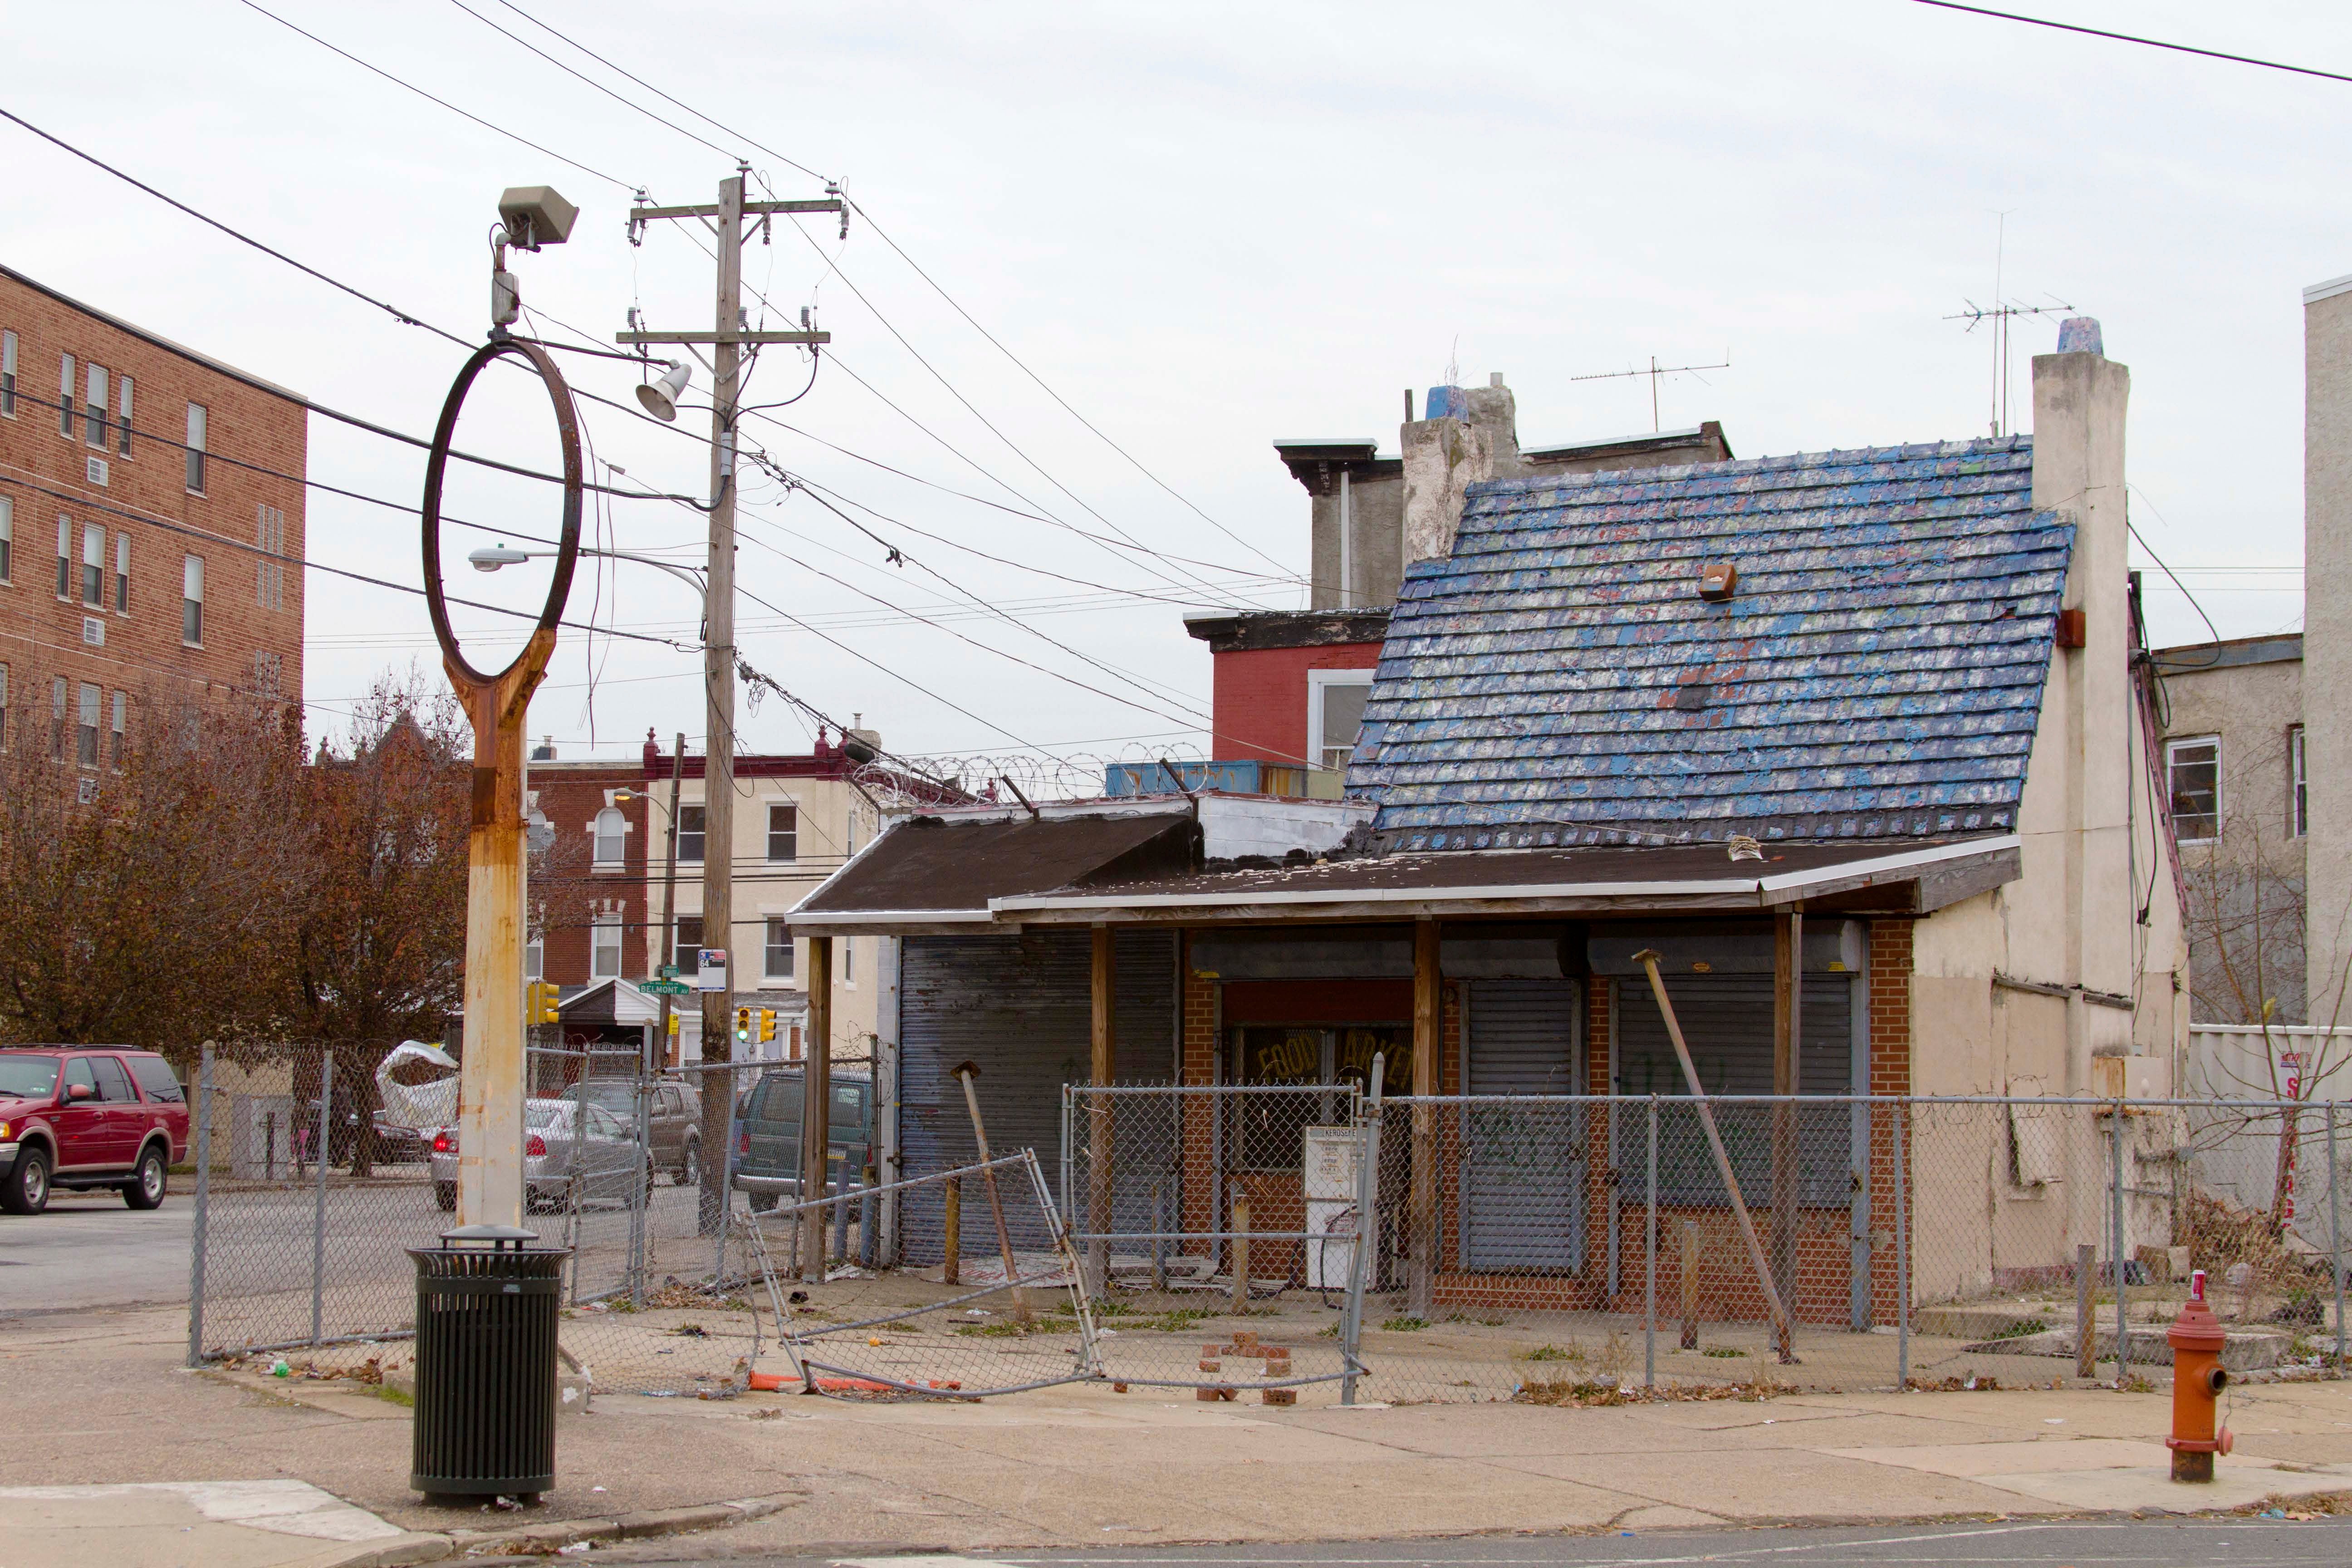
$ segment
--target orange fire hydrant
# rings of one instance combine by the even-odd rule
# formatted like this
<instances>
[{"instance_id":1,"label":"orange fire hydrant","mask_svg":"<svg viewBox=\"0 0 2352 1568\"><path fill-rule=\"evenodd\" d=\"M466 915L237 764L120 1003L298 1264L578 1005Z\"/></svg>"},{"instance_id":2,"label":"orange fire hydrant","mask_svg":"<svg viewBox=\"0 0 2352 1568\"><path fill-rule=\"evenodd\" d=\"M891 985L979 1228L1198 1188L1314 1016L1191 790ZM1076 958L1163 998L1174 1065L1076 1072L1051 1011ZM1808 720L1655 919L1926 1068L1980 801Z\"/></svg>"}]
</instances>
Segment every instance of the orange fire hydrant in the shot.
<instances>
[{"instance_id":1,"label":"orange fire hydrant","mask_svg":"<svg viewBox=\"0 0 2352 1568\"><path fill-rule=\"evenodd\" d=\"M2221 1360L2226 1336L2205 1298L2206 1272L2200 1269L2191 1273L2191 1293L2167 1335L2174 1354L2173 1430L2166 1444L2172 1450L2171 1479L2179 1482L2210 1482L2213 1479L2215 1453L2230 1453L2233 1438L2226 1427L2217 1428L2217 1402L2230 1377Z\"/></svg>"}]
</instances>

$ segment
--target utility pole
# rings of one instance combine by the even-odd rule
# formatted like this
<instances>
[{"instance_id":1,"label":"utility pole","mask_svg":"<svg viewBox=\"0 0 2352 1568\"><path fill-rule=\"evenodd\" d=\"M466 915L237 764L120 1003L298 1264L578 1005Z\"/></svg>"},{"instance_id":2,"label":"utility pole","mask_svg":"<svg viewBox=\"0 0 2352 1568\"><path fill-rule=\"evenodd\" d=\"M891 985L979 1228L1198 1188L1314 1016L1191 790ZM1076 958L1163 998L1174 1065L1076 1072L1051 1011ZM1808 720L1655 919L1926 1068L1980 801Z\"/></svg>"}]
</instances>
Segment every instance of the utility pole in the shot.
<instances>
[{"instance_id":1,"label":"utility pole","mask_svg":"<svg viewBox=\"0 0 2352 1568\"><path fill-rule=\"evenodd\" d=\"M707 222L717 239L716 303L713 331L661 333L631 330L614 340L623 345L710 345L713 394L705 647L706 699L705 840L701 901L705 947L730 952L728 977L722 988L701 991L701 1047L705 1065L733 1060L731 884L733 789L735 482L738 405L743 346L779 343L815 346L831 342L825 331L748 331L741 305L741 250L746 214L758 217L764 238L770 214L846 211L842 198L745 203L746 163L719 184L716 205L639 206L629 215L633 243L649 220L686 220ZM701 1076L703 1172L698 1219L703 1235L719 1231L725 1212L732 1074L706 1070Z\"/></svg>"}]
</instances>

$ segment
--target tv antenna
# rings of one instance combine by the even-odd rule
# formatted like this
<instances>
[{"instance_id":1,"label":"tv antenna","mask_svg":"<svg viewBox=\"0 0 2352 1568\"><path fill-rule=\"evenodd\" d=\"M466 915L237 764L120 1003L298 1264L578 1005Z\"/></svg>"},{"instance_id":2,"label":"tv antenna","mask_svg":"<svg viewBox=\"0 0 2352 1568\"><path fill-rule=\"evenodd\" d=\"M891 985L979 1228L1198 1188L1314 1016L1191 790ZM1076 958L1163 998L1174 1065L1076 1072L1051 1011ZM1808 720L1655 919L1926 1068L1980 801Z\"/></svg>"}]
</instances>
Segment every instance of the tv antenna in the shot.
<instances>
[{"instance_id":1,"label":"tv antenna","mask_svg":"<svg viewBox=\"0 0 2352 1568\"><path fill-rule=\"evenodd\" d=\"M2010 423L2011 397L2011 345L2012 322L2020 317L2073 313L2076 308L2045 293L2051 304L2028 306L2001 299L2007 210L1997 215L1996 284L1990 306L1978 307L1973 300L1965 300L1966 310L1942 319L1966 321L1969 333L1985 321L1992 322L1991 339L1994 356L1990 391L1990 432L1996 439L2005 433Z\"/></svg>"},{"instance_id":2,"label":"tv antenna","mask_svg":"<svg viewBox=\"0 0 2352 1568\"><path fill-rule=\"evenodd\" d=\"M1661 366L1654 354L1647 368L1633 367L1626 370L1568 377L1572 382L1644 376L1650 378L1653 401L1654 433L1662 429L1658 387L1661 377L1681 374L1697 374L1706 370L1731 367L1727 347L1725 361L1716 363L1670 367Z\"/></svg>"}]
</instances>

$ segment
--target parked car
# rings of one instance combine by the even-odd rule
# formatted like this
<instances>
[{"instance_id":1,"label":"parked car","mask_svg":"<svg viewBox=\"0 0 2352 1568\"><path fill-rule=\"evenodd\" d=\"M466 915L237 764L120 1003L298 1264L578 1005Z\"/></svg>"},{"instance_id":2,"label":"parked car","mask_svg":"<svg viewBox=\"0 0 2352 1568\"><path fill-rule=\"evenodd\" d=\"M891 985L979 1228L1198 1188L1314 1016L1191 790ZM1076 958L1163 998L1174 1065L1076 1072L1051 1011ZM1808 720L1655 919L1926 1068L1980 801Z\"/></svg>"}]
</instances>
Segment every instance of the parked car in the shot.
<instances>
[{"instance_id":1,"label":"parked car","mask_svg":"<svg viewBox=\"0 0 2352 1568\"><path fill-rule=\"evenodd\" d=\"M786 1194L796 1198L801 1191L801 1132L803 1073L799 1069L765 1072L738 1101L736 1142L730 1163L730 1185L750 1194L749 1203L755 1211L771 1210ZM852 1186L863 1181L873 1158L873 1095L868 1079L838 1074L833 1078L827 1142L830 1172L824 1191L837 1192L845 1173Z\"/></svg>"},{"instance_id":2,"label":"parked car","mask_svg":"<svg viewBox=\"0 0 2352 1568\"><path fill-rule=\"evenodd\" d=\"M698 1105L680 1083L666 1079L649 1084L646 1111L653 1163L656 1168L670 1172L677 1186L698 1185L701 1167L701 1135ZM629 1126L635 1127L636 1115L636 1084L633 1079L592 1079L586 1083L585 1097L592 1105L601 1106Z\"/></svg>"},{"instance_id":3,"label":"parked car","mask_svg":"<svg viewBox=\"0 0 2352 1568\"><path fill-rule=\"evenodd\" d=\"M128 1047L0 1047L0 1210L21 1215L43 1211L53 1187L75 1191L116 1186L132 1209L156 1209L166 1196L169 1166L185 1156L191 1121L184 1090L167 1061L152 1052Z\"/></svg>"},{"instance_id":4,"label":"parked car","mask_svg":"<svg viewBox=\"0 0 2352 1568\"><path fill-rule=\"evenodd\" d=\"M524 1100L524 1172L527 1206L540 1211L599 1202L629 1203L634 1193L651 1188L651 1169L630 1128L606 1110L592 1102L584 1107L569 1099L533 1098ZM428 1159L437 1205L446 1213L457 1205L458 1131L446 1126L435 1133ZM584 1131L579 1125L584 1109Z\"/></svg>"}]
</instances>

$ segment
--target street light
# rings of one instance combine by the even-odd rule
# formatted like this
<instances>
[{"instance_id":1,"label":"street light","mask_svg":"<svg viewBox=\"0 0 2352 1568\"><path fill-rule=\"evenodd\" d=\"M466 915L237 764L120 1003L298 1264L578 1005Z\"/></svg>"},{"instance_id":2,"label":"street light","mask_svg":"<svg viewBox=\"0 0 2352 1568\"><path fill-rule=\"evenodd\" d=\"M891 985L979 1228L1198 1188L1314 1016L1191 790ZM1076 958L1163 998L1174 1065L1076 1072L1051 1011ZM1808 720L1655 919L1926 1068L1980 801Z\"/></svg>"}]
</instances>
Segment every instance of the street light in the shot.
<instances>
[{"instance_id":1,"label":"street light","mask_svg":"<svg viewBox=\"0 0 2352 1568\"><path fill-rule=\"evenodd\" d=\"M466 559L478 571L491 574L509 565L524 563L531 560L552 557L559 552L551 550L527 551L499 543L471 551ZM707 598L707 586L700 568L684 566L646 555L625 552L596 549L582 546L578 554L629 561L656 568L687 582Z\"/></svg>"},{"instance_id":2,"label":"street light","mask_svg":"<svg viewBox=\"0 0 2352 1568\"><path fill-rule=\"evenodd\" d=\"M690 378L690 368L683 362L669 362L664 373L656 382L642 384L636 390L636 396L646 410L655 417L666 423L674 423L677 414L677 402L683 395Z\"/></svg>"}]
</instances>

